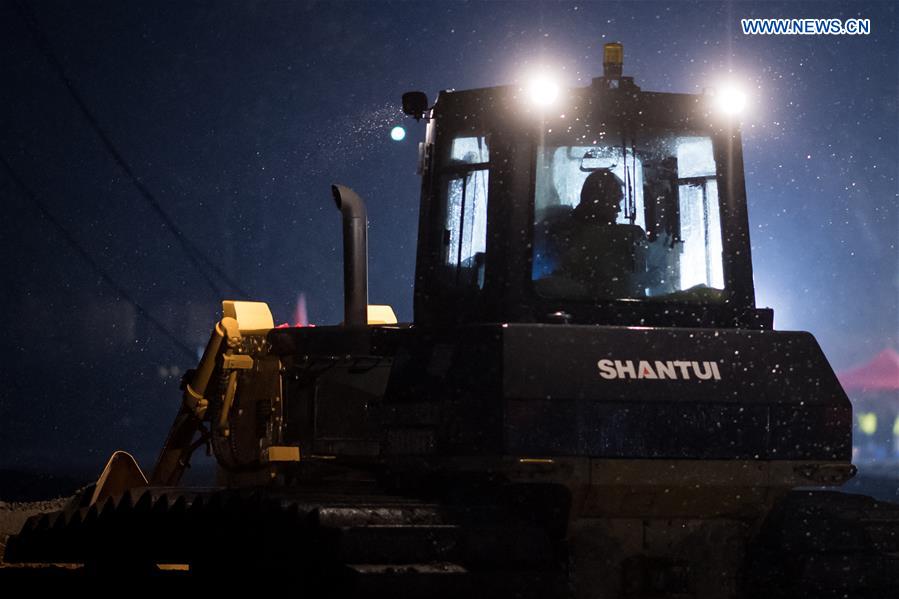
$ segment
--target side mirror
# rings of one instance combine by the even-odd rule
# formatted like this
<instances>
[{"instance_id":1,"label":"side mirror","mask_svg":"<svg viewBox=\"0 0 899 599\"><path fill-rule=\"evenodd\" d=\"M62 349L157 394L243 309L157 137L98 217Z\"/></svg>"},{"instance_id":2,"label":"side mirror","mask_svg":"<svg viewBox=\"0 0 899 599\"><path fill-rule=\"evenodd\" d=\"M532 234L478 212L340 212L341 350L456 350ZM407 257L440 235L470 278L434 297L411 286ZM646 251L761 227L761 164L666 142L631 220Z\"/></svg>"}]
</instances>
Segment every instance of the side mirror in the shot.
<instances>
[{"instance_id":1,"label":"side mirror","mask_svg":"<svg viewBox=\"0 0 899 599\"><path fill-rule=\"evenodd\" d=\"M402 109L405 114L413 117L419 121L428 109L428 100L426 94L420 91L411 91L403 94L402 99Z\"/></svg>"}]
</instances>

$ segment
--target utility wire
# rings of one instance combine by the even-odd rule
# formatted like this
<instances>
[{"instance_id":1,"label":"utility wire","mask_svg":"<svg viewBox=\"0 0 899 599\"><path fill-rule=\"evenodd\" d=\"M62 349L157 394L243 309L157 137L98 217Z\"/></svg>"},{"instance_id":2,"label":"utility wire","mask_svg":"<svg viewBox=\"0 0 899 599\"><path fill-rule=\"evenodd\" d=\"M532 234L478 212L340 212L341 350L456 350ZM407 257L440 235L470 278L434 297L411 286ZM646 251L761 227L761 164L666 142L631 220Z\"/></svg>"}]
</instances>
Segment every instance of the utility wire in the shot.
<instances>
[{"instance_id":1,"label":"utility wire","mask_svg":"<svg viewBox=\"0 0 899 599\"><path fill-rule=\"evenodd\" d=\"M246 298L250 295L245 291L194 244L187 238L151 192L135 173L99 122L84 100L67 74L64 67L52 51L48 38L44 35L36 18L20 0L13 3L31 34L36 46L60 78L84 116L114 160L131 181L141 196L150 206L176 238L187 256L219 299L225 295L209 275L203 265L210 269L231 289Z\"/></svg>"},{"instance_id":2,"label":"utility wire","mask_svg":"<svg viewBox=\"0 0 899 599\"><path fill-rule=\"evenodd\" d=\"M7 172L9 177L24 196L35 205L43 217L54 226L64 239L82 258L106 284L110 287L124 300L133 306L139 315L143 317L174 344L184 355L192 360L196 360L196 354L129 294L120 284L115 281L52 213L34 192L26 185L3 155L0 153L0 162Z\"/></svg>"}]
</instances>

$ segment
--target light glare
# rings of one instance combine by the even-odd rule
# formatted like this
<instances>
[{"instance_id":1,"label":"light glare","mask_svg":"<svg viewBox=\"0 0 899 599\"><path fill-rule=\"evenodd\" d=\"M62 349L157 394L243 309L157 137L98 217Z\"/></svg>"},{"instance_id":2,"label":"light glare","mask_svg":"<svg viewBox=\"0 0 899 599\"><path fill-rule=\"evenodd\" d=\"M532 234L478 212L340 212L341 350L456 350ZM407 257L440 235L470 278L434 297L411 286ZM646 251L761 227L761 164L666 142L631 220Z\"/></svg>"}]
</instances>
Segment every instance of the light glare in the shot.
<instances>
[{"instance_id":1,"label":"light glare","mask_svg":"<svg viewBox=\"0 0 899 599\"><path fill-rule=\"evenodd\" d=\"M747 97L745 93L737 87L731 86L727 86L717 90L715 97L715 103L718 109L725 114L730 115L736 115L742 113L745 109L747 105Z\"/></svg>"},{"instance_id":2,"label":"light glare","mask_svg":"<svg viewBox=\"0 0 899 599\"><path fill-rule=\"evenodd\" d=\"M400 126L395 126L390 133L391 139L395 141L402 141L405 137L406 133L404 128Z\"/></svg>"},{"instance_id":3,"label":"light glare","mask_svg":"<svg viewBox=\"0 0 899 599\"><path fill-rule=\"evenodd\" d=\"M539 106L549 106L556 102L559 96L560 89L557 83L547 76L540 75L532 79L528 86L528 94L532 102Z\"/></svg>"}]
</instances>

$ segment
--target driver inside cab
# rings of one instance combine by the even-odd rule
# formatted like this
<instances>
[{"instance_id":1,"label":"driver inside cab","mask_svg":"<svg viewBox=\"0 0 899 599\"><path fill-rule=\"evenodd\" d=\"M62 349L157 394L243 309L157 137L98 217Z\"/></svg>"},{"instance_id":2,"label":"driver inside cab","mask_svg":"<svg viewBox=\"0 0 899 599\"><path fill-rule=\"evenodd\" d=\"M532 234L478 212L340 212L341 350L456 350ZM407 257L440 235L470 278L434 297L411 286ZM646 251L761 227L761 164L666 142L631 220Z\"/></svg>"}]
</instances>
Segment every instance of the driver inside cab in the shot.
<instances>
[{"instance_id":1,"label":"driver inside cab","mask_svg":"<svg viewBox=\"0 0 899 599\"><path fill-rule=\"evenodd\" d=\"M541 281L538 289L555 295L561 293L573 298L627 298L644 297L644 284L646 265L646 234L642 228L633 224L622 224L617 222L623 196L621 180L607 168L592 172L583 183L579 203L552 235L558 262L551 276Z\"/></svg>"}]
</instances>

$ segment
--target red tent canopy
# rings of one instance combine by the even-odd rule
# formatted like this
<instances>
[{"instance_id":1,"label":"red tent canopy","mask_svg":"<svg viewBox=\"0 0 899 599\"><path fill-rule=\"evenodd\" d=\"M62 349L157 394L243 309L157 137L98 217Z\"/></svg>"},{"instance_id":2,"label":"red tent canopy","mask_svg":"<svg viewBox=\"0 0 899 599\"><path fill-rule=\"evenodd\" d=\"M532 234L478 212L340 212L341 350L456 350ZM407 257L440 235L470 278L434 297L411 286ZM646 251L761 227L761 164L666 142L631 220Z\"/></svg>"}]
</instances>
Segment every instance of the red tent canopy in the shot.
<instances>
[{"instance_id":1,"label":"red tent canopy","mask_svg":"<svg viewBox=\"0 0 899 599\"><path fill-rule=\"evenodd\" d=\"M899 391L899 353L889 347L881 352L868 363L837 373L838 378L846 391Z\"/></svg>"}]
</instances>

